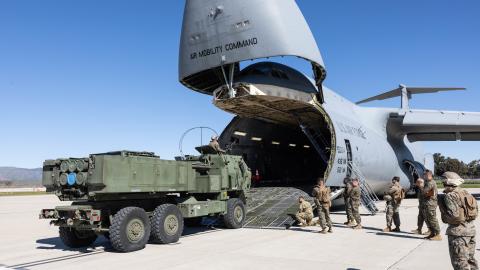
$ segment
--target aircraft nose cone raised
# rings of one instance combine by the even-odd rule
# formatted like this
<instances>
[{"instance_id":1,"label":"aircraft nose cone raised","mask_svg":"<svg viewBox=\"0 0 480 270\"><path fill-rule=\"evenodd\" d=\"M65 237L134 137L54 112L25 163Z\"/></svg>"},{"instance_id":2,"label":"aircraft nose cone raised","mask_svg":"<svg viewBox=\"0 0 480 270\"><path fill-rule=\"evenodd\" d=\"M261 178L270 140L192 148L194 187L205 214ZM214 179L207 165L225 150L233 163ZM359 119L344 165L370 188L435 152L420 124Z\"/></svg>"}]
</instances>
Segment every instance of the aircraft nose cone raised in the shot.
<instances>
[{"instance_id":1,"label":"aircraft nose cone raised","mask_svg":"<svg viewBox=\"0 0 480 270\"><path fill-rule=\"evenodd\" d=\"M223 71L229 77L227 67L233 64L235 73L239 72L238 63L249 60L279 56L293 56L308 60L313 65L315 81L320 85L325 76L324 63L315 40L305 19L299 8L294 0L247 0L237 1L225 0L209 1L187 0L185 7L181 39L179 61L179 80L186 86L196 91L210 94L220 86L225 84L225 79L217 75L222 74L222 67L226 67Z\"/></svg>"}]
</instances>

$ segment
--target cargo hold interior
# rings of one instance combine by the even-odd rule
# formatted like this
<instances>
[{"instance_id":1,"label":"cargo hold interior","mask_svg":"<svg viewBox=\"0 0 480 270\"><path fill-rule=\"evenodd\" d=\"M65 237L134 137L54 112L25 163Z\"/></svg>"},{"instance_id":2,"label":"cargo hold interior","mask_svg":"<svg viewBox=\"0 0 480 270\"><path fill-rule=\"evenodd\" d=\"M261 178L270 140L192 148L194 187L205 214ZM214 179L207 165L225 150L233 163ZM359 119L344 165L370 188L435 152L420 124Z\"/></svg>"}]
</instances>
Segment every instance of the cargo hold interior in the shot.
<instances>
[{"instance_id":1,"label":"cargo hold interior","mask_svg":"<svg viewBox=\"0 0 480 270\"><path fill-rule=\"evenodd\" d=\"M303 122L315 136L318 144L325 154L327 162L323 160L309 139L298 125L293 123L277 122L265 119L243 118L236 116L222 134L220 140L221 146L231 146L230 154L242 155L252 172L252 183L253 187L266 186L312 187L318 177L324 177L330 159L332 140L332 135L325 120L309 117L309 123Z\"/></svg>"}]
</instances>

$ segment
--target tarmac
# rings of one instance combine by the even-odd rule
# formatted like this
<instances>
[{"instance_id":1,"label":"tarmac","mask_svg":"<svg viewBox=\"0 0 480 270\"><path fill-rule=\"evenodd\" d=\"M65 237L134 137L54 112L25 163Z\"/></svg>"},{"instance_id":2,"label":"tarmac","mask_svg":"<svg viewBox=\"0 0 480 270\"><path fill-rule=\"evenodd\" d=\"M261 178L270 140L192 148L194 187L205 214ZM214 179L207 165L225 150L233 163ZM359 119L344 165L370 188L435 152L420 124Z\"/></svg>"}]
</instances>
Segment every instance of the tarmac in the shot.
<instances>
[{"instance_id":1,"label":"tarmac","mask_svg":"<svg viewBox=\"0 0 480 270\"><path fill-rule=\"evenodd\" d=\"M49 225L48 221L38 219L39 210L69 203L60 201L53 195L0 197L0 269L164 269L313 269L428 269L452 269L450 262L446 237L441 241L433 241L423 240L421 236L409 233L416 226L418 200L414 199L405 199L400 209L402 233L384 233L385 221L384 211L372 217L363 210L362 218L363 230L353 230L343 225L345 218L344 212L333 212L334 232L330 234L318 234L319 227L314 227L283 229L241 229L235 230L201 227L188 229L178 243L167 245L148 244L144 250L131 253L116 253L105 238L99 237L92 247L81 249L71 249L64 246L58 236L58 228ZM446 225L441 223L442 233L445 233ZM385 204L381 202L377 205L383 210ZM477 235L480 228L477 218ZM480 188L472 191L480 194Z\"/></svg>"}]
</instances>

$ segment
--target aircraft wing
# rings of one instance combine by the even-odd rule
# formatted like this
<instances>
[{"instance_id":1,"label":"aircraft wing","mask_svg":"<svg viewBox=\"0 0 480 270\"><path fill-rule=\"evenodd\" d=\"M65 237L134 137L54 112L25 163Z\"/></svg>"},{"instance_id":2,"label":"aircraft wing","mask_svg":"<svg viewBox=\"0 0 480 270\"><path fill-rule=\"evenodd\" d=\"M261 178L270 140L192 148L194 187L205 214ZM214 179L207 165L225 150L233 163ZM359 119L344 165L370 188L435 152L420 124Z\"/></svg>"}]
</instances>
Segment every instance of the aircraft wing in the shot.
<instances>
[{"instance_id":1,"label":"aircraft wing","mask_svg":"<svg viewBox=\"0 0 480 270\"><path fill-rule=\"evenodd\" d=\"M405 113L401 125L402 130L406 133L409 140L412 141L455 141L459 140L464 141L480 141L480 112L466 112L444 111L422 110L410 110Z\"/></svg>"}]
</instances>

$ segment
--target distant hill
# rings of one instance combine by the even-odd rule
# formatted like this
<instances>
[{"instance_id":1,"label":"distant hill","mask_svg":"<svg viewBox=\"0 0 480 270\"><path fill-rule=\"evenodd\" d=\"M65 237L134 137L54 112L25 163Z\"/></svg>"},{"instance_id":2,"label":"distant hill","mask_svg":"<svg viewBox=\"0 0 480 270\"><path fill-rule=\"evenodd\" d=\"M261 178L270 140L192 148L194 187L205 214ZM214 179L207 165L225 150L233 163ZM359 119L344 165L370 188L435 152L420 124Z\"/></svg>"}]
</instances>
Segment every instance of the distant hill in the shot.
<instances>
[{"instance_id":1,"label":"distant hill","mask_svg":"<svg viewBox=\"0 0 480 270\"><path fill-rule=\"evenodd\" d=\"M0 167L0 181L8 181L12 183L16 186L33 185L40 185L42 176L42 168L29 169L12 167Z\"/></svg>"}]
</instances>

